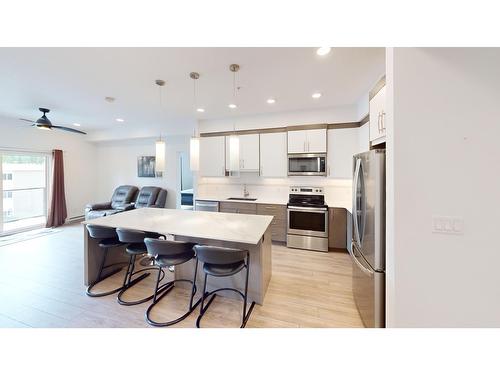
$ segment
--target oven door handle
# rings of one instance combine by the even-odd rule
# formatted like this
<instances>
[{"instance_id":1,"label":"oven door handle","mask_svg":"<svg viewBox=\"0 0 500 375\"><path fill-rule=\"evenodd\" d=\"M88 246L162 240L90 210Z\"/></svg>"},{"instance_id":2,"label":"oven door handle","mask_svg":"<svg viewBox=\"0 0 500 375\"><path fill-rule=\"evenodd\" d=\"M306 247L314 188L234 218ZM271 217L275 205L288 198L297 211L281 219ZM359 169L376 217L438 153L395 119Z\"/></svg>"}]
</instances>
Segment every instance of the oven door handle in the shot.
<instances>
[{"instance_id":1,"label":"oven door handle","mask_svg":"<svg viewBox=\"0 0 500 375\"><path fill-rule=\"evenodd\" d=\"M310 209L302 207L293 206L289 206L288 209L288 211L294 211L307 212L311 212L324 213L328 211L328 209L326 208L318 208Z\"/></svg>"}]
</instances>

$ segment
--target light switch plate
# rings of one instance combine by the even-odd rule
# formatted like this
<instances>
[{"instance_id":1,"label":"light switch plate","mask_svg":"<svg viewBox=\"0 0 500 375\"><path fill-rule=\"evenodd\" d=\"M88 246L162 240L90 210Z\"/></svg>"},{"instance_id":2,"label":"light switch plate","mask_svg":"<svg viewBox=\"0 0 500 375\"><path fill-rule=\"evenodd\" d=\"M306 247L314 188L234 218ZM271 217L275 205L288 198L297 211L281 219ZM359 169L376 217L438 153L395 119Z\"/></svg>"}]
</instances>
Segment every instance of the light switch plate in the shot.
<instances>
[{"instance_id":1,"label":"light switch plate","mask_svg":"<svg viewBox=\"0 0 500 375\"><path fill-rule=\"evenodd\" d=\"M462 217L442 216L432 216L432 232L435 233L451 234L462 235L464 231L464 220Z\"/></svg>"}]
</instances>

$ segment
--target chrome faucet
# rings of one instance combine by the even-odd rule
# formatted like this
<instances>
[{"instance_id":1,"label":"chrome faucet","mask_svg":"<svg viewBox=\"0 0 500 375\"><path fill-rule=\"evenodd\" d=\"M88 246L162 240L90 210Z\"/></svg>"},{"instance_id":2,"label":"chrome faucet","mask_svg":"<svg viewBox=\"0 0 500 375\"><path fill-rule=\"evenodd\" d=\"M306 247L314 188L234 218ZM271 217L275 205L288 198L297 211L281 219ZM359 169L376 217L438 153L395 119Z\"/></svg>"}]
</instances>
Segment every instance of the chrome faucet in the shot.
<instances>
[{"instance_id":1,"label":"chrome faucet","mask_svg":"<svg viewBox=\"0 0 500 375\"><path fill-rule=\"evenodd\" d=\"M245 183L243 186L243 194L245 198L249 196L249 192Z\"/></svg>"}]
</instances>

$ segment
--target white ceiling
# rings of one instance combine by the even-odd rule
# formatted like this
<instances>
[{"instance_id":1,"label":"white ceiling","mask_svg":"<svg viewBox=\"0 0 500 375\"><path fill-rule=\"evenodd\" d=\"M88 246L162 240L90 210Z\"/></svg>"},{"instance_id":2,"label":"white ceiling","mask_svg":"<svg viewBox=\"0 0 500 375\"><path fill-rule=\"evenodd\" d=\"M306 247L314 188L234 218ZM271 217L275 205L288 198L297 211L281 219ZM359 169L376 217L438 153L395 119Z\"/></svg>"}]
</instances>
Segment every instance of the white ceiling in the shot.
<instances>
[{"instance_id":1,"label":"white ceiling","mask_svg":"<svg viewBox=\"0 0 500 375\"><path fill-rule=\"evenodd\" d=\"M82 125L80 129L86 131L122 128L126 130L149 127L174 134L191 133L196 119L214 119L256 114L314 109L354 104L385 71L385 53L383 48L333 48L329 55L320 58L313 48L0 48L0 115L15 118L39 118L38 107L43 106L51 109L49 116L54 124L67 125L76 122ZM230 110L227 105L232 101L232 75L228 67L233 62L242 66L237 76L237 85L242 87L238 93L238 110ZM190 71L198 71L201 77L198 81L198 104L207 110L202 115L193 110L193 84L189 76ZM163 89L163 104L160 109L159 89L154 83L155 79L162 79L167 82ZM313 100L310 95L317 90L324 95L318 100ZM265 102L271 96L278 101L272 106ZM103 99L107 96L115 97L116 101L111 104ZM126 120L120 124L114 120L119 117ZM19 126L27 126L20 121Z\"/></svg>"}]
</instances>

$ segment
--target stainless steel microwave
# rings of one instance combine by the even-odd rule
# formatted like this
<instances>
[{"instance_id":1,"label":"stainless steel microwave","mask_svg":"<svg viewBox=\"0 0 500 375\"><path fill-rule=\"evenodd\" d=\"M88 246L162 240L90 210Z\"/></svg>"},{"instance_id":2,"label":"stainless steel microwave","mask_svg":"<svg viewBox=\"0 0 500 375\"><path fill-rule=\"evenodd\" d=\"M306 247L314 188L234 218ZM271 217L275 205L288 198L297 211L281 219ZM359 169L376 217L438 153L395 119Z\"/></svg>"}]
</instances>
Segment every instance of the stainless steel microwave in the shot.
<instances>
[{"instance_id":1,"label":"stainless steel microwave","mask_svg":"<svg viewBox=\"0 0 500 375\"><path fill-rule=\"evenodd\" d=\"M326 160L327 156L324 152L319 154L288 154L288 176L326 176Z\"/></svg>"}]
</instances>

